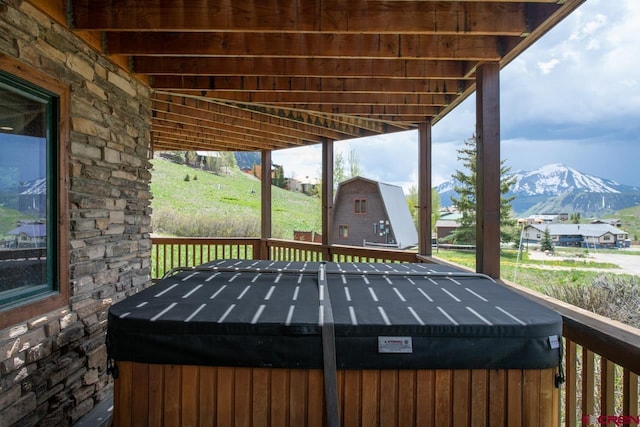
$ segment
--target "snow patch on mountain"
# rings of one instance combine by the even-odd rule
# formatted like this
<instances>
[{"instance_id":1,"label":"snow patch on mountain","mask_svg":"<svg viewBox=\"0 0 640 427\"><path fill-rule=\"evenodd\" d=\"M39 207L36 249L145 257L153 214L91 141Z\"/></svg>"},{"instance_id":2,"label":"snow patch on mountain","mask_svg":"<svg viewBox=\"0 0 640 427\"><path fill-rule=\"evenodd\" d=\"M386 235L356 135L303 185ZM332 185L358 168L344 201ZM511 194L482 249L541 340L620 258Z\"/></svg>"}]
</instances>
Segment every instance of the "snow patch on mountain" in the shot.
<instances>
[{"instance_id":1,"label":"snow patch on mountain","mask_svg":"<svg viewBox=\"0 0 640 427\"><path fill-rule=\"evenodd\" d=\"M532 171L519 171L512 174L515 178L515 182L511 189L513 193L521 194L529 196L538 195L557 195L568 192L581 191L592 193L622 193L621 185L612 180L597 177L583 173L575 169L562 164L550 164Z\"/></svg>"},{"instance_id":2,"label":"snow patch on mountain","mask_svg":"<svg viewBox=\"0 0 640 427\"><path fill-rule=\"evenodd\" d=\"M517 196L512 203L513 210L518 213L541 212L578 212L591 215L612 212L640 203L640 188L633 186L621 184L616 181L587 174L562 164L549 164L532 171L518 171L512 174L516 179L508 194ZM441 206L446 207L452 205L451 198L456 196L454 187L461 184L453 181L448 181L437 186L436 190L440 196Z\"/></svg>"}]
</instances>

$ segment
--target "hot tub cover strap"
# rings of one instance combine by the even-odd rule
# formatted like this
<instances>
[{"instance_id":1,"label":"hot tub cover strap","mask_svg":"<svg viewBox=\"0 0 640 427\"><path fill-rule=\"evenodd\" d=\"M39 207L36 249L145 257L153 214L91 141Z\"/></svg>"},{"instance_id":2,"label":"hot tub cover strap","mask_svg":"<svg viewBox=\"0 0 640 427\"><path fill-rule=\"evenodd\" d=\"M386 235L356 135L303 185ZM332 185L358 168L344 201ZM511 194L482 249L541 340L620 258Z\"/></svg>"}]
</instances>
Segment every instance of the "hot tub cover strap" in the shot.
<instances>
[{"instance_id":1,"label":"hot tub cover strap","mask_svg":"<svg viewBox=\"0 0 640 427\"><path fill-rule=\"evenodd\" d=\"M336 427L340 426L339 417L336 352L334 320L326 276L326 263L321 263L318 270L318 281L317 281L320 305L322 311L321 328L323 356L323 367L324 383L325 407L327 419L327 426L332 427Z\"/></svg>"}]
</instances>

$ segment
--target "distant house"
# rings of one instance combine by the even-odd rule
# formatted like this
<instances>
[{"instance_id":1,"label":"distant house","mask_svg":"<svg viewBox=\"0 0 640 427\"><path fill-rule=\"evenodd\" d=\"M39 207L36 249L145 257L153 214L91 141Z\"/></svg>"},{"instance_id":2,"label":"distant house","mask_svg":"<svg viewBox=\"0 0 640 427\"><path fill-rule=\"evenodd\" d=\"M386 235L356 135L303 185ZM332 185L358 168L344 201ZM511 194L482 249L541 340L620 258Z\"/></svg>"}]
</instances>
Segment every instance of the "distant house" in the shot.
<instances>
[{"instance_id":1,"label":"distant house","mask_svg":"<svg viewBox=\"0 0 640 427\"><path fill-rule=\"evenodd\" d=\"M291 191L300 192L309 195L314 194L317 190L317 188L319 181L317 178L312 178L308 176L304 177L287 178L286 188Z\"/></svg>"},{"instance_id":2,"label":"distant house","mask_svg":"<svg viewBox=\"0 0 640 427\"><path fill-rule=\"evenodd\" d=\"M545 213L543 214L535 214L521 220L518 220L518 223L533 224L541 224L556 223L566 221L570 218L568 213Z\"/></svg>"},{"instance_id":3,"label":"distant house","mask_svg":"<svg viewBox=\"0 0 640 427\"><path fill-rule=\"evenodd\" d=\"M333 243L360 246L391 246L401 248L405 248L417 245L418 241L418 235L402 188L398 186L382 183L361 177L356 177L339 184L336 194L333 212Z\"/></svg>"},{"instance_id":4,"label":"distant house","mask_svg":"<svg viewBox=\"0 0 640 427\"><path fill-rule=\"evenodd\" d=\"M622 227L622 221L619 219L598 219L591 221L591 224L607 224L620 228Z\"/></svg>"},{"instance_id":5,"label":"distant house","mask_svg":"<svg viewBox=\"0 0 640 427\"><path fill-rule=\"evenodd\" d=\"M6 240L4 245L15 248L27 248L46 247L46 239L47 233L46 228L46 224L40 223L23 223L16 228L8 232L7 235L14 237Z\"/></svg>"},{"instance_id":6,"label":"distant house","mask_svg":"<svg viewBox=\"0 0 640 427\"><path fill-rule=\"evenodd\" d=\"M436 223L435 228L436 236L439 241L444 238L450 235L455 229L459 227L459 221L463 215L458 212L443 212L440 216Z\"/></svg>"},{"instance_id":7,"label":"distant house","mask_svg":"<svg viewBox=\"0 0 640 427\"><path fill-rule=\"evenodd\" d=\"M523 234L523 242L536 244L540 242L544 234L546 229L548 229L555 246L569 246L589 248L620 248L629 246L628 234L622 230L609 224L553 224L531 224L525 227Z\"/></svg>"},{"instance_id":8,"label":"distant house","mask_svg":"<svg viewBox=\"0 0 640 427\"><path fill-rule=\"evenodd\" d=\"M221 154L217 151L196 151L196 166L208 170L214 171L219 169L221 161Z\"/></svg>"}]
</instances>

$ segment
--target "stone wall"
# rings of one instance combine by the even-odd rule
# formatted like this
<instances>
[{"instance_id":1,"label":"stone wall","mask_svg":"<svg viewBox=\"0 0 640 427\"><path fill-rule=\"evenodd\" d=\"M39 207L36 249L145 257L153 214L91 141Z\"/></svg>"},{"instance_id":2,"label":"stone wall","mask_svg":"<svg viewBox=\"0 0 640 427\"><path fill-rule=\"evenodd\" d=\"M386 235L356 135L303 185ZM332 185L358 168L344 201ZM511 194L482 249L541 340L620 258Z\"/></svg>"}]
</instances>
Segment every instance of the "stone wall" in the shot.
<instances>
[{"instance_id":1,"label":"stone wall","mask_svg":"<svg viewBox=\"0 0 640 427\"><path fill-rule=\"evenodd\" d=\"M106 371L105 333L108 306L150 284L150 175L149 150L151 113L148 88L88 47L64 28L21 0L3 0L0 4L0 51L55 77L69 86L71 97L70 152L61 154L68 156L70 181L69 205L70 225L70 298L69 307L42 315L0 331L0 425L69 425L86 413L111 390L112 382Z\"/></svg>"}]
</instances>

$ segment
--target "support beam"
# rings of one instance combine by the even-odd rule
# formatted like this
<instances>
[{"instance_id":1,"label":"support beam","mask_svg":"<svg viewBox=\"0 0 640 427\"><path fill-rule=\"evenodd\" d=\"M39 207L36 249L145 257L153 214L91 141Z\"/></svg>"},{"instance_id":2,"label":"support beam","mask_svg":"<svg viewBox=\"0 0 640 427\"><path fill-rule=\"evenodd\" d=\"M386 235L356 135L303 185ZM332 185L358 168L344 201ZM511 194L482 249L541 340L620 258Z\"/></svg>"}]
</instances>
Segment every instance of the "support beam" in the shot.
<instances>
[{"instance_id":1,"label":"support beam","mask_svg":"<svg viewBox=\"0 0 640 427\"><path fill-rule=\"evenodd\" d=\"M419 180L418 184L419 210L418 214L419 222L419 254L427 256L431 256L432 252L431 235L432 237L431 218L431 214L433 209L431 196L432 178L431 170L432 160L432 130L431 122L427 121L419 124Z\"/></svg>"},{"instance_id":2,"label":"support beam","mask_svg":"<svg viewBox=\"0 0 640 427\"><path fill-rule=\"evenodd\" d=\"M271 150L262 150L261 169L261 236L262 240L261 255L261 259L269 259L268 248L266 244L266 240L272 237L272 208L271 185Z\"/></svg>"},{"instance_id":3,"label":"support beam","mask_svg":"<svg viewBox=\"0 0 640 427\"><path fill-rule=\"evenodd\" d=\"M327 247L332 244L333 218L333 166L333 141L327 139L323 142L322 149L322 235L322 242L323 246ZM325 258L328 258L328 251L323 251Z\"/></svg>"},{"instance_id":4,"label":"support beam","mask_svg":"<svg viewBox=\"0 0 640 427\"><path fill-rule=\"evenodd\" d=\"M478 68L476 75L477 153L477 210L476 214L477 222L476 247L476 271L486 274L496 279L500 277L500 150L499 63L487 63Z\"/></svg>"}]
</instances>

